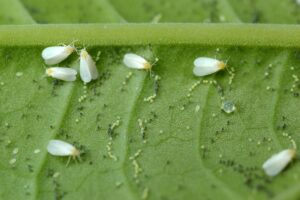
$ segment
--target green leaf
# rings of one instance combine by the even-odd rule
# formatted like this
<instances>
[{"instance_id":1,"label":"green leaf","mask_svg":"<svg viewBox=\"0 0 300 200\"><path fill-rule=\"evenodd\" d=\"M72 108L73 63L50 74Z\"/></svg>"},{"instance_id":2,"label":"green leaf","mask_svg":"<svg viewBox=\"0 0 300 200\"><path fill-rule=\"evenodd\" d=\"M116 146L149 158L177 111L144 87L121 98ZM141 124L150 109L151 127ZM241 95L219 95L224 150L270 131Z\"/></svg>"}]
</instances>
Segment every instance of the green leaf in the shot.
<instances>
[{"instance_id":1,"label":"green leaf","mask_svg":"<svg viewBox=\"0 0 300 200\"><path fill-rule=\"evenodd\" d=\"M0 12L1 10L0 19L0 24L30 24L34 23L34 21L30 14L25 10L23 6L19 1L15 0L1 0L1 5ZM14 11L13 14L10 12Z\"/></svg>"},{"instance_id":2,"label":"green leaf","mask_svg":"<svg viewBox=\"0 0 300 200\"><path fill-rule=\"evenodd\" d=\"M297 5L296 1L292 0L288 1L279 1L275 0L265 1L246 1L232 0L228 0L232 6L232 8L237 15L245 22L260 23L273 23L288 24L292 24L299 23L300 17L300 12L299 5Z\"/></svg>"},{"instance_id":3,"label":"green leaf","mask_svg":"<svg viewBox=\"0 0 300 200\"><path fill-rule=\"evenodd\" d=\"M0 26L0 124L0 199L129 199L293 199L297 199L299 195L299 166L297 160L275 178L266 177L261 167L263 162L273 154L284 149L292 147L291 139L300 144L298 119L299 95L298 81L300 58L300 26L286 24L298 22L299 17L297 4L293 1L280 2L220 0L216 1L206 0L201 1L183 0L170 1L118 0L63 1L19 0L0 0L0 23L5 25ZM94 59L101 52L97 65L101 77L85 86L79 78L74 82L61 82L45 76L45 66L40 53L45 47L62 43L68 44L75 41L78 48L86 47ZM144 99L154 94L155 85L149 72L128 69L122 64L123 55L129 52L134 52L152 61L159 58L151 73L160 76L157 96L152 104ZM83 161L79 163L73 161L66 167L68 158L51 156L46 149L48 142L53 138L64 140L81 148ZM227 69L205 78L195 77L192 72L194 58L205 56L227 61ZM220 109L224 99L233 102L237 110L228 115ZM78 55L74 54L60 65L79 69ZM237 22L232 24L162 23L158 22ZM282 25L258 25L242 24L241 22L285 23ZM111 24L85 24L98 22L115 23ZM130 24L124 22L150 22L139 24ZM51 25L39 25L34 23L48 23ZM85 23L68 25L62 23ZM111 132L110 126L117 125Z\"/></svg>"}]
</instances>

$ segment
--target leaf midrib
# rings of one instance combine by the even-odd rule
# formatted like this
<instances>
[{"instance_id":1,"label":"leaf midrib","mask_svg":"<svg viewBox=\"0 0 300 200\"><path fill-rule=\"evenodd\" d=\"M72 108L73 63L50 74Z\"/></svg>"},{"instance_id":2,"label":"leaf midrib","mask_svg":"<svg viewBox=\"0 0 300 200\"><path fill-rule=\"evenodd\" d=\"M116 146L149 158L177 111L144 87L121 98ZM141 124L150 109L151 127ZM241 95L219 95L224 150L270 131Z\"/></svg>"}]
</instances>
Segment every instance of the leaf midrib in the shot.
<instances>
[{"instance_id":1,"label":"leaf midrib","mask_svg":"<svg viewBox=\"0 0 300 200\"><path fill-rule=\"evenodd\" d=\"M3 46L41 46L56 45L63 42L70 43L75 40L79 40L77 45L88 44L91 46L111 46L134 45L146 45L150 44L165 45L181 44L192 45L219 46L233 46L256 47L300 47L300 25L272 25L234 24L216 24L178 23L146 24L139 24L127 23L125 24L90 24L72 25L68 24L62 25L7 25L0 26L0 44Z\"/></svg>"}]
</instances>

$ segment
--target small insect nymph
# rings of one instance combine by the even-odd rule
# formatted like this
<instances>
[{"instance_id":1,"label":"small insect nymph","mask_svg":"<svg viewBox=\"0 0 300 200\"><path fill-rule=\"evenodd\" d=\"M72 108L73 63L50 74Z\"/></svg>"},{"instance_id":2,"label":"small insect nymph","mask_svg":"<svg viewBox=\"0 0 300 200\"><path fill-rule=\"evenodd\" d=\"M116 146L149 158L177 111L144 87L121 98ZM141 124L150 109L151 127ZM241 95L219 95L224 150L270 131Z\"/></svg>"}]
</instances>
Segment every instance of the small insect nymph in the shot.
<instances>
[{"instance_id":1,"label":"small insect nymph","mask_svg":"<svg viewBox=\"0 0 300 200\"><path fill-rule=\"evenodd\" d=\"M80 53L80 76L83 82L87 83L98 78L98 71L95 63L92 58L88 53L86 50L87 49L82 49Z\"/></svg>"},{"instance_id":2,"label":"small insect nymph","mask_svg":"<svg viewBox=\"0 0 300 200\"><path fill-rule=\"evenodd\" d=\"M279 174L292 160L295 157L296 153L296 149L286 149L272 156L266 161L264 163L262 167L267 175L270 176L275 176Z\"/></svg>"},{"instance_id":3,"label":"small insect nymph","mask_svg":"<svg viewBox=\"0 0 300 200\"><path fill-rule=\"evenodd\" d=\"M80 161L80 152L77 148L70 144L66 142L59 140L50 140L47 147L47 151L52 155L57 156L69 156L69 161L68 159L67 165L69 164L70 160L70 158L73 158L75 160L77 157Z\"/></svg>"},{"instance_id":4,"label":"small insect nymph","mask_svg":"<svg viewBox=\"0 0 300 200\"><path fill-rule=\"evenodd\" d=\"M155 63L151 64L144 58L136 54L130 53L128 53L124 55L123 62L127 67L137 69L144 69L148 70L152 68L152 67ZM158 61L158 59L156 59L156 63Z\"/></svg>"},{"instance_id":5,"label":"small insect nymph","mask_svg":"<svg viewBox=\"0 0 300 200\"><path fill-rule=\"evenodd\" d=\"M54 46L45 48L42 52L42 57L47 65L52 65L57 64L63 61L64 60L71 54L76 50L74 46L70 45L65 45L67 46Z\"/></svg>"},{"instance_id":6,"label":"small insect nymph","mask_svg":"<svg viewBox=\"0 0 300 200\"><path fill-rule=\"evenodd\" d=\"M225 68L226 67L226 63L223 62L213 58L203 57L199 57L194 60L194 67L193 71L194 75L199 76L204 76L212 74L216 72Z\"/></svg>"},{"instance_id":7,"label":"small insect nymph","mask_svg":"<svg viewBox=\"0 0 300 200\"><path fill-rule=\"evenodd\" d=\"M51 67L46 69L46 75L54 78L66 81L75 81L76 79L77 71L75 69L63 67Z\"/></svg>"}]
</instances>

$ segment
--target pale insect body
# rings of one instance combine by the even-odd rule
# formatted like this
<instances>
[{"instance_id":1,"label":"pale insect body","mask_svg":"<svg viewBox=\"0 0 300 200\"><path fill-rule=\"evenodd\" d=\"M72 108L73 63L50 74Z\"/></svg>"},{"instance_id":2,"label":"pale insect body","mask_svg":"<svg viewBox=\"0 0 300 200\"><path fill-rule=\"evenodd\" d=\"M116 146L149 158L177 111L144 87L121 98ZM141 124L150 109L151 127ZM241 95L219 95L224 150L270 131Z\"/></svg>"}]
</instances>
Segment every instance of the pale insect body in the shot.
<instances>
[{"instance_id":1,"label":"pale insect body","mask_svg":"<svg viewBox=\"0 0 300 200\"><path fill-rule=\"evenodd\" d=\"M50 76L57 79L67 81L75 81L76 79L77 71L75 69L63 67L51 67L46 69L46 75Z\"/></svg>"},{"instance_id":2,"label":"pale insect body","mask_svg":"<svg viewBox=\"0 0 300 200\"><path fill-rule=\"evenodd\" d=\"M75 47L70 45L65 45L67 46L54 46L45 48L42 52L42 57L47 65L52 65L57 64L63 61L64 60L71 54L75 51Z\"/></svg>"},{"instance_id":3,"label":"pale insect body","mask_svg":"<svg viewBox=\"0 0 300 200\"><path fill-rule=\"evenodd\" d=\"M123 62L127 67L137 69L152 69L150 68L154 65L152 64L151 64L144 58L136 54L130 53L128 53L124 55Z\"/></svg>"},{"instance_id":4,"label":"pale insect body","mask_svg":"<svg viewBox=\"0 0 300 200\"><path fill-rule=\"evenodd\" d=\"M59 140L50 140L47 147L47 151L52 155L57 156L70 156L70 158L72 157L73 159L78 158L80 159L80 152L77 148L70 144L66 142ZM69 162L71 160L69 159L67 164L67 166Z\"/></svg>"},{"instance_id":5,"label":"pale insect body","mask_svg":"<svg viewBox=\"0 0 300 200\"><path fill-rule=\"evenodd\" d=\"M83 82L87 83L98 78L98 71L95 63L92 58L84 48L80 53L80 76Z\"/></svg>"},{"instance_id":6,"label":"pale insect body","mask_svg":"<svg viewBox=\"0 0 300 200\"><path fill-rule=\"evenodd\" d=\"M267 175L270 176L275 176L279 174L292 160L295 156L296 154L296 150L294 149L286 149L272 156L266 161L264 163L262 167Z\"/></svg>"},{"instance_id":7,"label":"pale insect body","mask_svg":"<svg viewBox=\"0 0 300 200\"><path fill-rule=\"evenodd\" d=\"M204 76L212 74L216 72L225 68L226 66L227 65L223 62L213 58L203 57L199 57L194 60L194 67L193 71L194 75L199 76Z\"/></svg>"}]
</instances>

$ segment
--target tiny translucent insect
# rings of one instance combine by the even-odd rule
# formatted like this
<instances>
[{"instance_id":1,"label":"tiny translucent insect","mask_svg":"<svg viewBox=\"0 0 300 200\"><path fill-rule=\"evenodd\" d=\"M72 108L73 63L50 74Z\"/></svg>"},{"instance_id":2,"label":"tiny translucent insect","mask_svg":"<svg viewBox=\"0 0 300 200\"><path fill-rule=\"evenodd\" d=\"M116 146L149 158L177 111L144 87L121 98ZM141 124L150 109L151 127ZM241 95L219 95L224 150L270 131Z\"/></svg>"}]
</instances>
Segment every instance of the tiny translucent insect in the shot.
<instances>
[{"instance_id":1,"label":"tiny translucent insect","mask_svg":"<svg viewBox=\"0 0 300 200\"><path fill-rule=\"evenodd\" d=\"M80 152L77 148L70 144L66 142L59 140L50 140L47 147L47 151L52 155L57 156L70 156L68 161L67 164L68 165L71 157L74 159L78 158L80 161Z\"/></svg>"},{"instance_id":2,"label":"tiny translucent insect","mask_svg":"<svg viewBox=\"0 0 300 200\"><path fill-rule=\"evenodd\" d=\"M127 67L137 69L151 69L153 65L154 64L151 64L144 58L136 54L130 53L124 55L123 62Z\"/></svg>"},{"instance_id":3,"label":"tiny translucent insect","mask_svg":"<svg viewBox=\"0 0 300 200\"><path fill-rule=\"evenodd\" d=\"M83 82L87 83L98 78L98 71L95 63L92 58L85 49L82 49L80 53L80 76Z\"/></svg>"},{"instance_id":4,"label":"tiny translucent insect","mask_svg":"<svg viewBox=\"0 0 300 200\"><path fill-rule=\"evenodd\" d=\"M193 71L194 75L199 76L204 76L212 74L216 72L225 68L226 66L227 65L223 62L216 59L205 57L199 57L194 60L194 67Z\"/></svg>"},{"instance_id":5,"label":"tiny translucent insect","mask_svg":"<svg viewBox=\"0 0 300 200\"><path fill-rule=\"evenodd\" d=\"M75 69L63 67L51 67L46 69L46 75L47 75L54 78L66 81L75 81L76 79L77 71Z\"/></svg>"},{"instance_id":6,"label":"tiny translucent insect","mask_svg":"<svg viewBox=\"0 0 300 200\"><path fill-rule=\"evenodd\" d=\"M47 65L52 65L57 64L63 61L64 60L71 54L76 50L74 46L70 45L65 45L67 46L54 46L45 48L42 52L42 57Z\"/></svg>"},{"instance_id":7,"label":"tiny translucent insect","mask_svg":"<svg viewBox=\"0 0 300 200\"><path fill-rule=\"evenodd\" d=\"M266 161L264 163L262 167L267 175L270 176L275 176L281 172L291 161L295 156L296 154L296 150L294 149L286 149L272 156Z\"/></svg>"}]
</instances>

